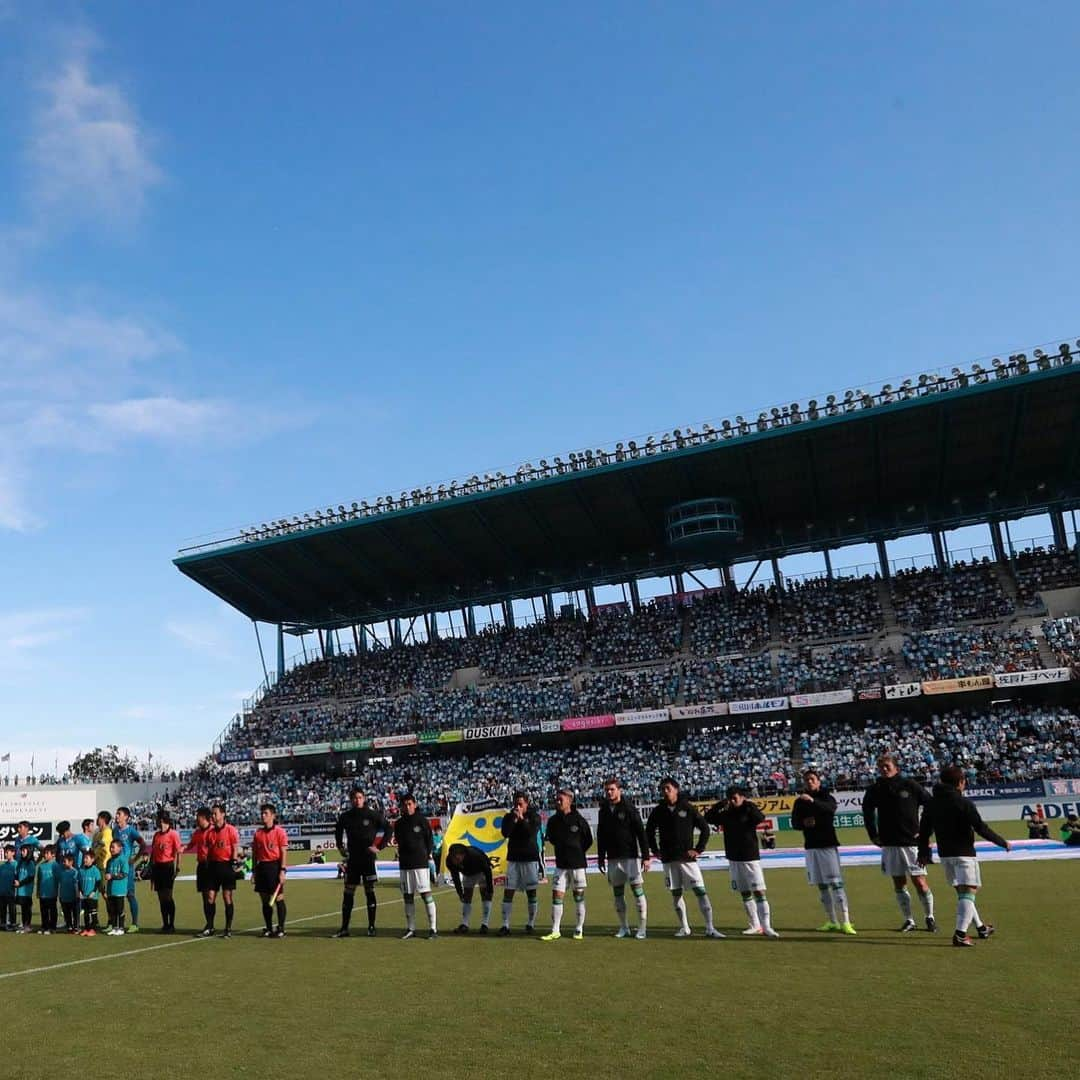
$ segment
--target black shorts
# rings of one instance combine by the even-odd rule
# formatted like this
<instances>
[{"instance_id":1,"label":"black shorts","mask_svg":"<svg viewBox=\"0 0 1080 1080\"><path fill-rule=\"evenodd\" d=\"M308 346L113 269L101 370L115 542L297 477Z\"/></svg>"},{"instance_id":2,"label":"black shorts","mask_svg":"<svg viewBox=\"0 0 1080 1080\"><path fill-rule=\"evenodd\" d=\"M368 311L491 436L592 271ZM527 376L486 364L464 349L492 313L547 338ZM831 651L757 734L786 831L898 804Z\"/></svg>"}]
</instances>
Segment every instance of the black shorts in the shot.
<instances>
[{"instance_id":1,"label":"black shorts","mask_svg":"<svg viewBox=\"0 0 1080 1080\"><path fill-rule=\"evenodd\" d=\"M175 881L175 863L170 861L165 863L150 863L150 879L154 891L168 891L172 889Z\"/></svg>"},{"instance_id":2,"label":"black shorts","mask_svg":"<svg viewBox=\"0 0 1080 1080\"><path fill-rule=\"evenodd\" d=\"M373 882L377 879L376 866L376 857L369 851L365 850L356 854L350 853L345 878L346 884L354 886L369 881Z\"/></svg>"},{"instance_id":3,"label":"black shorts","mask_svg":"<svg viewBox=\"0 0 1080 1080\"><path fill-rule=\"evenodd\" d=\"M209 872L209 863L203 862L197 864L196 881L196 887L198 892L202 893L211 888Z\"/></svg>"},{"instance_id":4,"label":"black shorts","mask_svg":"<svg viewBox=\"0 0 1080 1080\"><path fill-rule=\"evenodd\" d=\"M278 890L280 869L280 863L276 861L256 863L254 870L254 888L256 893L271 895ZM284 896L284 883L282 882L280 895Z\"/></svg>"},{"instance_id":5,"label":"black shorts","mask_svg":"<svg viewBox=\"0 0 1080 1080\"><path fill-rule=\"evenodd\" d=\"M231 891L235 888L236 880L236 873L231 862L219 861L208 861L206 865L207 869L207 889L215 891Z\"/></svg>"}]
</instances>

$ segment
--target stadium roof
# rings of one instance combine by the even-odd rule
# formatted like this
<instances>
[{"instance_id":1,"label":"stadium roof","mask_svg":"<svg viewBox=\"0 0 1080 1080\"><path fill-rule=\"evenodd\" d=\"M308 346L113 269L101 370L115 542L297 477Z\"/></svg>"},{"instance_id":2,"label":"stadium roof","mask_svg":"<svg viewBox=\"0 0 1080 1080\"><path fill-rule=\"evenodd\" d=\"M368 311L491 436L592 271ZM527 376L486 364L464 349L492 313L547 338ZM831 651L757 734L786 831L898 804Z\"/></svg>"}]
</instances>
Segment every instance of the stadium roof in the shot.
<instances>
[{"instance_id":1,"label":"stadium roof","mask_svg":"<svg viewBox=\"0 0 1080 1080\"><path fill-rule=\"evenodd\" d=\"M182 572L252 619L299 629L346 626L599 584L795 553L1080 505L1080 362L815 419L811 422L757 431L598 466L260 539L237 539L180 554L174 562ZM668 548L665 526L668 508L685 501L716 496L737 499L743 518L743 534L723 559L692 558Z\"/></svg>"}]
</instances>

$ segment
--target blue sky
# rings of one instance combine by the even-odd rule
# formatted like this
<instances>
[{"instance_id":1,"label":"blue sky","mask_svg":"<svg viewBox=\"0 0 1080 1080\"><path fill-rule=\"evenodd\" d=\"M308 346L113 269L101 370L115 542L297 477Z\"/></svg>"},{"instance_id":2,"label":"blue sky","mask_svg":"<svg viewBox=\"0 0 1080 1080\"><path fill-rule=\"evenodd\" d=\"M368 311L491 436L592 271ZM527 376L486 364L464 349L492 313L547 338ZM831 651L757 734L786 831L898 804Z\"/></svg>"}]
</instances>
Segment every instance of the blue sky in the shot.
<instances>
[{"instance_id":1,"label":"blue sky","mask_svg":"<svg viewBox=\"0 0 1080 1080\"><path fill-rule=\"evenodd\" d=\"M261 677L252 627L170 567L179 543L197 534L430 482L935 366L957 364L1080 333L1071 265L1078 234L1075 64L1058 54L1080 23L1074 5L932 4L419 4L36 4L0 1L0 740L18 772L106 740L183 765L200 755Z\"/></svg>"}]
</instances>

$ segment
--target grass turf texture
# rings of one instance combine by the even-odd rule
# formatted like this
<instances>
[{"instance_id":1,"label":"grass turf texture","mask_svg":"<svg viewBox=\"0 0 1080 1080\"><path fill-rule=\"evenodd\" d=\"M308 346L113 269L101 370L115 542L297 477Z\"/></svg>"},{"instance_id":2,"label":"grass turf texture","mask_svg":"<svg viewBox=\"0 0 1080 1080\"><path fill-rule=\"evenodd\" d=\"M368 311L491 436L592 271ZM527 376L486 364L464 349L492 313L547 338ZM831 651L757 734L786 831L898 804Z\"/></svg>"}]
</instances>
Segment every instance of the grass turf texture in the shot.
<instances>
[{"instance_id":1,"label":"grass turf texture","mask_svg":"<svg viewBox=\"0 0 1080 1080\"><path fill-rule=\"evenodd\" d=\"M705 874L719 927L736 935L725 942L705 940L694 898L688 899L694 938L673 940L674 914L659 874L649 874L650 940L616 940L610 889L600 877L590 876L587 939L546 944L523 934L524 897L515 900L512 938L478 937L479 901L474 906L472 935L453 937L461 909L452 890L439 893L440 941L428 942L422 905L417 905L421 939L402 943L403 911L396 887L380 885L379 937L368 940L362 891L357 897L352 939L329 940L338 923L340 884L322 881L288 883L289 933L285 940L263 940L250 931L227 941L157 936L157 901L140 883L143 934L116 939L0 935L0 989L7 1007L6 1055L20 1078L56 1076L56 1055L41 1053L43 1032L63 1030L65 1043L123 1077L166 1065L169 1076L295 1076L321 1070L341 1075L397 1073L407 1061L409 1074L623 1077L688 1075L864 1077L881 1071L908 1077L954 1077L960 1060L977 1070L991 1063L1028 1078L1071 1075L1072 1056L1054 1003L1069 993L1080 965L1080 946L1041 898L1073 895L1080 863L1019 862L985 865L980 914L1000 927L998 936L967 951L949 946L956 903L937 866L930 869L941 933L902 935L890 884L876 868L849 867L846 876L858 938L814 933L824 916L801 871L780 869L766 876L780 941L742 938L743 912L722 871ZM192 881L178 887L178 926L194 932L203 921ZM261 927L260 907L249 882L237 889L237 930ZM539 928L548 926L551 890L542 888ZM93 957L110 959L49 969L53 965ZM499 892L491 921L499 924Z\"/></svg>"}]
</instances>

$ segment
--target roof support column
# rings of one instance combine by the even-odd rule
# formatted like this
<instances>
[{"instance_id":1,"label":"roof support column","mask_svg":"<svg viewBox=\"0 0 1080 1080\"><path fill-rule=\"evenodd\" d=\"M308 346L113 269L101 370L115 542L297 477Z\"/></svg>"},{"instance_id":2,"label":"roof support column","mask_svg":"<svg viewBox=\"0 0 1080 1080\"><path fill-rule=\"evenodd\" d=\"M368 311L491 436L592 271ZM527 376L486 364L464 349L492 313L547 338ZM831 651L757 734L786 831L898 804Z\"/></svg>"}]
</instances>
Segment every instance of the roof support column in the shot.
<instances>
[{"instance_id":1,"label":"roof support column","mask_svg":"<svg viewBox=\"0 0 1080 1080\"><path fill-rule=\"evenodd\" d=\"M280 681L285 673L285 656L284 633L283 626L279 623L276 628L277 662L276 681Z\"/></svg>"},{"instance_id":2,"label":"roof support column","mask_svg":"<svg viewBox=\"0 0 1080 1080\"><path fill-rule=\"evenodd\" d=\"M681 572L674 574L675 587L675 591L678 595L682 595L685 591L685 587L683 574Z\"/></svg>"},{"instance_id":3,"label":"roof support column","mask_svg":"<svg viewBox=\"0 0 1080 1080\"><path fill-rule=\"evenodd\" d=\"M1008 557L1006 551L1000 522L996 521L991 521L989 526L992 544L996 561L1001 564L1008 563Z\"/></svg>"},{"instance_id":4,"label":"roof support column","mask_svg":"<svg viewBox=\"0 0 1080 1080\"><path fill-rule=\"evenodd\" d=\"M595 588L591 585L585 587L585 594L587 611L590 618L596 613L596 601Z\"/></svg>"},{"instance_id":5,"label":"roof support column","mask_svg":"<svg viewBox=\"0 0 1080 1080\"><path fill-rule=\"evenodd\" d=\"M467 637L476 637L476 632L475 611L472 605L467 605L462 609L462 613Z\"/></svg>"},{"instance_id":6,"label":"roof support column","mask_svg":"<svg viewBox=\"0 0 1080 1080\"><path fill-rule=\"evenodd\" d=\"M942 534L939 530L932 530L931 535L936 565L937 569L944 571L947 567L947 563L945 553Z\"/></svg>"},{"instance_id":7,"label":"roof support column","mask_svg":"<svg viewBox=\"0 0 1080 1080\"><path fill-rule=\"evenodd\" d=\"M1055 547L1060 551L1064 551L1068 549L1068 545L1065 522L1063 513L1060 508L1053 508L1050 512L1050 517L1053 533Z\"/></svg>"},{"instance_id":8,"label":"roof support column","mask_svg":"<svg viewBox=\"0 0 1080 1080\"><path fill-rule=\"evenodd\" d=\"M510 629L514 629L515 625L513 608L513 604L512 600L504 600L502 603L502 609L504 625Z\"/></svg>"},{"instance_id":9,"label":"roof support column","mask_svg":"<svg viewBox=\"0 0 1080 1080\"><path fill-rule=\"evenodd\" d=\"M632 577L628 583L631 600L632 611L637 614L641 609L641 602L637 579Z\"/></svg>"},{"instance_id":10,"label":"roof support column","mask_svg":"<svg viewBox=\"0 0 1080 1080\"><path fill-rule=\"evenodd\" d=\"M890 580L890 569L886 543L883 539L878 539L876 544L880 573L882 580Z\"/></svg>"},{"instance_id":11,"label":"roof support column","mask_svg":"<svg viewBox=\"0 0 1080 1080\"><path fill-rule=\"evenodd\" d=\"M389 621L392 640L393 645L398 646L402 645L402 631L400 619L396 618Z\"/></svg>"},{"instance_id":12,"label":"roof support column","mask_svg":"<svg viewBox=\"0 0 1080 1080\"><path fill-rule=\"evenodd\" d=\"M833 581L833 570L829 548L823 548L823 554L826 570L826 576L829 581Z\"/></svg>"},{"instance_id":13,"label":"roof support column","mask_svg":"<svg viewBox=\"0 0 1080 1080\"><path fill-rule=\"evenodd\" d=\"M775 588L778 592L783 593L784 591L783 579L780 570L777 558L773 557L771 563Z\"/></svg>"},{"instance_id":14,"label":"roof support column","mask_svg":"<svg viewBox=\"0 0 1080 1080\"><path fill-rule=\"evenodd\" d=\"M368 629L364 624L360 624L357 639L357 647L358 653L362 654L368 652Z\"/></svg>"},{"instance_id":15,"label":"roof support column","mask_svg":"<svg viewBox=\"0 0 1080 1080\"><path fill-rule=\"evenodd\" d=\"M546 620L550 622L554 620L554 603L552 594L546 591L542 596L542 602Z\"/></svg>"}]
</instances>

